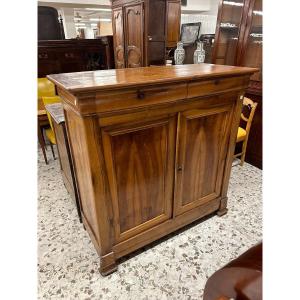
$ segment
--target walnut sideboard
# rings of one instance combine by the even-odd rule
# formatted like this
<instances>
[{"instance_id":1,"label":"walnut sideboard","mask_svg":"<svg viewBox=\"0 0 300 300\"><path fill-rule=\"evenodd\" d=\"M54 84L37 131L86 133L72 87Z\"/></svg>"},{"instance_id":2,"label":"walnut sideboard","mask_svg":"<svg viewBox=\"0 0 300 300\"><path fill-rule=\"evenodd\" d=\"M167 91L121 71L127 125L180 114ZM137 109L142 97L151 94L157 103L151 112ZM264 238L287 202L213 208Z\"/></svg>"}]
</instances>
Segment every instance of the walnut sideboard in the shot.
<instances>
[{"instance_id":1,"label":"walnut sideboard","mask_svg":"<svg viewBox=\"0 0 300 300\"><path fill-rule=\"evenodd\" d=\"M117 269L117 259L206 215L216 211L220 217L227 212L227 192L243 96L249 82L249 77L258 69L205 64L200 65L160 66L139 68L83 72L49 75L49 79L56 84L58 93L62 98L66 123L82 207L82 217L84 225L100 257L100 274L107 275Z\"/></svg>"}]
</instances>

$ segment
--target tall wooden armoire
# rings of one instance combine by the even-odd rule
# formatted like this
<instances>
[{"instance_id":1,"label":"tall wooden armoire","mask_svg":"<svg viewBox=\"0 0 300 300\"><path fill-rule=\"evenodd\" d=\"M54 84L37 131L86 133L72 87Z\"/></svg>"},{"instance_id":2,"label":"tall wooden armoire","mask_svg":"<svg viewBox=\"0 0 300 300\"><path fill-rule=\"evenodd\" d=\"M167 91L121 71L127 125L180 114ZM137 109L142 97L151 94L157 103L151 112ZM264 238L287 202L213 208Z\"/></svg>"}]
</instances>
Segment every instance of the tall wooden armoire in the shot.
<instances>
[{"instance_id":1,"label":"tall wooden armoire","mask_svg":"<svg viewBox=\"0 0 300 300\"><path fill-rule=\"evenodd\" d=\"M262 76L262 52L263 38L262 25L263 21L262 0L243 0L225 1L221 0L219 7L214 48L212 59L212 63L239 66L256 67L261 70L251 76L249 86L246 92L245 96L258 103L252 124L247 147L246 157L246 161L262 169Z\"/></svg>"},{"instance_id":2,"label":"tall wooden armoire","mask_svg":"<svg viewBox=\"0 0 300 300\"><path fill-rule=\"evenodd\" d=\"M165 64L166 32L166 11L167 9L166 0L112 0L112 14L113 26L114 46L115 64L116 68L135 67L139 67L153 65L161 65Z\"/></svg>"},{"instance_id":3,"label":"tall wooden armoire","mask_svg":"<svg viewBox=\"0 0 300 300\"><path fill-rule=\"evenodd\" d=\"M176 47L177 42L180 40L180 31L181 11L181 0L167 0L167 21L166 19L167 25L166 23L167 29L166 27L167 35L167 40L166 47L169 48Z\"/></svg>"}]
</instances>

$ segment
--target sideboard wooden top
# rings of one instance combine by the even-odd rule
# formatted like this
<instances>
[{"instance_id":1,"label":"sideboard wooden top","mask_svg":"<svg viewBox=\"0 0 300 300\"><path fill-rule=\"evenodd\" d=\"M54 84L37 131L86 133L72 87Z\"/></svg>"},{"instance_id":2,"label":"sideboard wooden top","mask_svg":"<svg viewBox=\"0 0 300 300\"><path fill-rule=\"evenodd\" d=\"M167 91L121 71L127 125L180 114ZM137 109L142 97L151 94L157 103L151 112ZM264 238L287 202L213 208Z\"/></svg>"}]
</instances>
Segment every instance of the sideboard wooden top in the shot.
<instances>
[{"instance_id":1,"label":"sideboard wooden top","mask_svg":"<svg viewBox=\"0 0 300 300\"><path fill-rule=\"evenodd\" d=\"M203 64L192 64L188 65L166 66L157 66L137 68L116 69L81 72L54 74L46 76L58 86L71 92L89 91L96 90L104 90L108 89L134 86L141 85L149 85L155 83L175 82L185 80L190 80L210 78L224 76L244 75L255 73L258 69L254 68L227 66L223 65Z\"/></svg>"}]
</instances>

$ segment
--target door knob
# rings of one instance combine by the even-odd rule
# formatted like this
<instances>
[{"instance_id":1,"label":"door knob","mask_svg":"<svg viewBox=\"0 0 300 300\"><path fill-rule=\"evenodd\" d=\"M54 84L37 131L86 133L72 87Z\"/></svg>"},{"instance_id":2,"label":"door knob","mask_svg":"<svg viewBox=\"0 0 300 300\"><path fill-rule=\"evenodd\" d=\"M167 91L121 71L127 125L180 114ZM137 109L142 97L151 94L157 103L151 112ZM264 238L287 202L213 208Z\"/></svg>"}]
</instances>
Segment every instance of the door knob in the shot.
<instances>
[{"instance_id":1,"label":"door knob","mask_svg":"<svg viewBox=\"0 0 300 300\"><path fill-rule=\"evenodd\" d=\"M182 171L182 166L178 166L177 171Z\"/></svg>"}]
</instances>

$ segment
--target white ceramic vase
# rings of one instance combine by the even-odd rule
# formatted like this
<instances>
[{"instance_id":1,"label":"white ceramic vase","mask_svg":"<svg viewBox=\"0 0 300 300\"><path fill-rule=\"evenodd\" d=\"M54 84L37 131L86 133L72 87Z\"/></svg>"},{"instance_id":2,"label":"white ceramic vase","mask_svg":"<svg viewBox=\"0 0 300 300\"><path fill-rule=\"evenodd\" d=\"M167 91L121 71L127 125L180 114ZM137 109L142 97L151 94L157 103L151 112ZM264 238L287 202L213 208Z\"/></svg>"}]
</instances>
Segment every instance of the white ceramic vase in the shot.
<instances>
[{"instance_id":1,"label":"white ceramic vase","mask_svg":"<svg viewBox=\"0 0 300 300\"><path fill-rule=\"evenodd\" d=\"M185 57L185 51L183 47L183 43L182 42L178 42L177 45L177 47L174 53L174 60L176 65L180 65L183 64Z\"/></svg>"},{"instance_id":2,"label":"white ceramic vase","mask_svg":"<svg viewBox=\"0 0 300 300\"><path fill-rule=\"evenodd\" d=\"M194 64L197 64L204 63L205 59L205 50L203 48L203 42L197 42L197 48L194 53Z\"/></svg>"}]
</instances>

